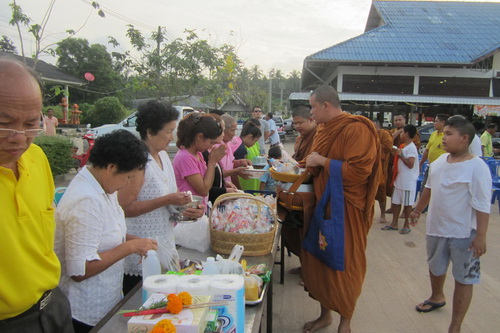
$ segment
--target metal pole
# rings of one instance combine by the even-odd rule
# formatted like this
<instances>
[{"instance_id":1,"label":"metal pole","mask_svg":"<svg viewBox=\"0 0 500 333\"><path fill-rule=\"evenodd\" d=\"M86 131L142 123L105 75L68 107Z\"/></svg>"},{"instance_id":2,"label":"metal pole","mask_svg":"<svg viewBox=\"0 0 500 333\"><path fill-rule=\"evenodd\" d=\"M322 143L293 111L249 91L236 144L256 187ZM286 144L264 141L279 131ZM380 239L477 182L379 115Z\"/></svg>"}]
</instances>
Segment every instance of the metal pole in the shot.
<instances>
[{"instance_id":1,"label":"metal pole","mask_svg":"<svg viewBox=\"0 0 500 333\"><path fill-rule=\"evenodd\" d=\"M270 71L269 78L269 93L268 108L267 113L272 112L272 79L272 74Z\"/></svg>"}]
</instances>

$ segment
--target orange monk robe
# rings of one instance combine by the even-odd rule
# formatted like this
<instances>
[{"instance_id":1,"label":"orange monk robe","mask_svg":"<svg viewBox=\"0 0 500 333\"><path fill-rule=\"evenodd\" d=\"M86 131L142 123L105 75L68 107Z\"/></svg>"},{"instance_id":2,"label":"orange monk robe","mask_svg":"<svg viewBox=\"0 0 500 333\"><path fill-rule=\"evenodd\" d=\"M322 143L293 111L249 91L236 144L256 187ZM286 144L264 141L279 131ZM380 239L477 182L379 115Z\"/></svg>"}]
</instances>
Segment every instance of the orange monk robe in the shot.
<instances>
[{"instance_id":1,"label":"orange monk robe","mask_svg":"<svg viewBox=\"0 0 500 333\"><path fill-rule=\"evenodd\" d=\"M316 196L316 203L318 203L329 179L329 169L330 159L342 161L342 175L344 196L345 240L345 272L337 271L328 267L305 250L301 251L302 277L306 288L312 297L320 302L324 307L337 312L342 316L348 318L352 317L357 300L360 294L366 271L366 256L367 236L373 220L373 204L378 185L380 157L380 145L378 135L374 126L370 120L364 117L343 113L327 123L319 125L314 140L312 150L328 158L323 167L311 168ZM309 226L305 225L304 230Z\"/></svg>"},{"instance_id":2,"label":"orange monk robe","mask_svg":"<svg viewBox=\"0 0 500 333\"><path fill-rule=\"evenodd\" d=\"M297 161L301 161L307 157L311 151L313 140L316 133L316 129L312 129L307 135L303 136L298 136L294 145L294 154L291 156Z\"/></svg>"},{"instance_id":3,"label":"orange monk robe","mask_svg":"<svg viewBox=\"0 0 500 333\"><path fill-rule=\"evenodd\" d=\"M391 153L387 169L387 179L392 179L393 177L393 162L395 155L395 151L391 151ZM387 181L386 184L386 196L392 197L393 190L393 186L391 185L391 181ZM418 151L419 149L421 144L419 132L418 134L418 130L417 132L413 139L412 140ZM401 135L397 137L395 137L393 145L397 146L398 147L403 143L401 139ZM395 131L397 131L397 127L390 130L391 137Z\"/></svg>"},{"instance_id":4,"label":"orange monk robe","mask_svg":"<svg viewBox=\"0 0 500 333\"><path fill-rule=\"evenodd\" d=\"M392 136L388 130L383 129L379 129L378 133L380 141L381 153L381 160L379 172L380 174L378 190L376 196L376 200L385 202L386 192L386 184L388 169L389 160L391 155L393 145L393 140Z\"/></svg>"},{"instance_id":5,"label":"orange monk robe","mask_svg":"<svg viewBox=\"0 0 500 333\"><path fill-rule=\"evenodd\" d=\"M305 236L303 228L296 227L292 227L284 223L282 227L281 235L285 246L294 254L300 257L302 243ZM302 161L310 154L314 137L316 133L316 128L304 136L298 136L294 148L295 153L291 156L298 161ZM313 212L314 202L307 202L303 204L305 211L300 213L299 212L299 217L303 222L307 223L309 222ZM288 212L285 208L278 204L278 214L281 220L284 220L286 215Z\"/></svg>"}]
</instances>

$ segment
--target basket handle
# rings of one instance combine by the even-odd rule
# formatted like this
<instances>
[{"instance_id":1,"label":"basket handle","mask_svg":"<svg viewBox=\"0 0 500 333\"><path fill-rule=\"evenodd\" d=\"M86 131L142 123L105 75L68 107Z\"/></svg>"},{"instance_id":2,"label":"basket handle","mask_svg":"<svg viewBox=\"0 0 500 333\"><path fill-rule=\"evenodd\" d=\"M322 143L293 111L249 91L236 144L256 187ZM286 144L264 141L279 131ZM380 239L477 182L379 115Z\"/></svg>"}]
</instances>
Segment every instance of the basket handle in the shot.
<instances>
[{"instance_id":1,"label":"basket handle","mask_svg":"<svg viewBox=\"0 0 500 333\"><path fill-rule=\"evenodd\" d=\"M305 171L293 184L289 189L290 190L284 190L283 192L290 194L286 196L286 200L285 205L287 210L290 211L292 210L292 204L294 196L300 186L305 180L309 175L309 171Z\"/></svg>"}]
</instances>

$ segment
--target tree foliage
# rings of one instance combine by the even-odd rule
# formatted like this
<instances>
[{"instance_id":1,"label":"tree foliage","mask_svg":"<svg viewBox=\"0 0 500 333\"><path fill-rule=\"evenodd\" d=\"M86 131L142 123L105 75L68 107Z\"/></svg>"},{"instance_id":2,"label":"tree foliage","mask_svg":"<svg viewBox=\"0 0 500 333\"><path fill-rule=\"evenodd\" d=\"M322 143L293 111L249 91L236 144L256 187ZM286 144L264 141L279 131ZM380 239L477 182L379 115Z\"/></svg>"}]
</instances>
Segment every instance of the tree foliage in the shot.
<instances>
[{"instance_id":1,"label":"tree foliage","mask_svg":"<svg viewBox=\"0 0 500 333\"><path fill-rule=\"evenodd\" d=\"M25 58L25 49L23 39L24 29L27 29L28 33L34 41L34 52L31 56L35 60L33 66L35 69L40 55L40 54L47 53L54 55L55 51L51 48L58 43L50 43L45 45L41 44L44 39L45 31L47 25L50 19L56 0L51 0L41 23L34 23L30 17L24 13L21 7L17 5L16 0L14 0L9 5L11 8L11 17L9 24L16 27L21 45L21 55ZM85 26L87 21L76 30L72 29L65 30L68 35L65 39L71 38L75 35ZM90 11L97 10L99 17L105 17L104 12L99 8L99 4L94 1L90 5L94 8Z\"/></svg>"},{"instance_id":2,"label":"tree foliage","mask_svg":"<svg viewBox=\"0 0 500 333\"><path fill-rule=\"evenodd\" d=\"M3 35L1 39L0 40L0 52L4 52L8 53L17 54L17 50L14 44L7 36Z\"/></svg>"},{"instance_id":3,"label":"tree foliage","mask_svg":"<svg viewBox=\"0 0 500 333\"><path fill-rule=\"evenodd\" d=\"M112 124L117 123L125 117L126 113L124 106L121 103L118 98L114 97L105 97L96 101L94 105L93 109L87 110L87 114L85 118L86 122L91 124L94 128L105 124Z\"/></svg>"},{"instance_id":4,"label":"tree foliage","mask_svg":"<svg viewBox=\"0 0 500 333\"><path fill-rule=\"evenodd\" d=\"M172 98L183 95L192 95L200 84L207 83L206 79L213 76L229 64L227 56L233 56L224 52L229 49L225 47L218 48L211 46L206 40L200 39L194 30L185 30L183 38L177 38L168 42L166 34L166 29L161 27L156 31L152 33L150 38L146 38L135 26L129 25L126 34L131 44L140 55L139 59L132 57L129 52L122 53L116 52L112 53L117 63L117 67L132 73L128 78L128 83L136 97L141 97ZM115 47L119 45L118 41L111 36L109 42Z\"/></svg>"},{"instance_id":5,"label":"tree foliage","mask_svg":"<svg viewBox=\"0 0 500 333\"><path fill-rule=\"evenodd\" d=\"M89 72L94 75L95 80L88 83L84 90L77 90L72 93L72 101L78 103L89 102L91 103L104 96L111 95L121 97L117 91L123 88L122 76L116 70L111 56L104 45L98 44L94 44L90 45L86 39L71 38L59 42L56 51L58 56L57 65L63 72L74 76L83 79L85 73Z\"/></svg>"}]
</instances>

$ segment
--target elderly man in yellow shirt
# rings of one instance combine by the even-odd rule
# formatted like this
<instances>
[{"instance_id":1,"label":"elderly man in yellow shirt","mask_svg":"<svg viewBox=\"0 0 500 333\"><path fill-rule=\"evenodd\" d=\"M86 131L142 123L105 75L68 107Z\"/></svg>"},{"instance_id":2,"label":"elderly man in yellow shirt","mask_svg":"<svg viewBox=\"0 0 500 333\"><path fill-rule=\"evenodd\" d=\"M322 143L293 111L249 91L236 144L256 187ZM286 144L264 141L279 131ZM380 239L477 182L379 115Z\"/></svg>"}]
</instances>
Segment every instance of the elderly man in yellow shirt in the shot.
<instances>
[{"instance_id":1,"label":"elderly man in yellow shirt","mask_svg":"<svg viewBox=\"0 0 500 333\"><path fill-rule=\"evenodd\" d=\"M0 137L0 207L2 226L0 237L0 262L3 270L0 276L0 333L23 332L73 332L69 302L62 292L57 288L60 275L60 263L54 251L54 210L51 205L54 194L54 184L49 164L45 155L39 146L32 144L34 137L42 131L39 127L42 104L41 86L33 73L22 64L8 57L0 57Z\"/></svg>"},{"instance_id":2,"label":"elderly man in yellow shirt","mask_svg":"<svg viewBox=\"0 0 500 333\"><path fill-rule=\"evenodd\" d=\"M434 127L435 131L431 135L427 144L426 149L423 154L419 164L421 170L424 163L428 158L430 164L434 161L441 155L446 152L442 146L442 141L444 134L444 127L448 117L446 114L439 113L441 114L437 114L434 120ZM426 183L428 175L428 168L424 175L422 183L421 189L423 189Z\"/></svg>"}]
</instances>

